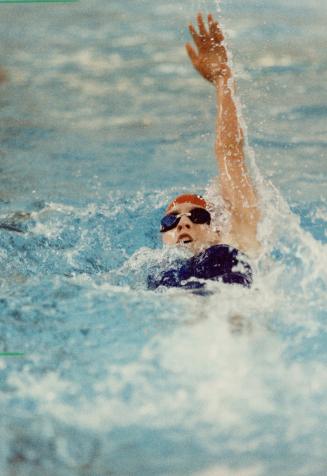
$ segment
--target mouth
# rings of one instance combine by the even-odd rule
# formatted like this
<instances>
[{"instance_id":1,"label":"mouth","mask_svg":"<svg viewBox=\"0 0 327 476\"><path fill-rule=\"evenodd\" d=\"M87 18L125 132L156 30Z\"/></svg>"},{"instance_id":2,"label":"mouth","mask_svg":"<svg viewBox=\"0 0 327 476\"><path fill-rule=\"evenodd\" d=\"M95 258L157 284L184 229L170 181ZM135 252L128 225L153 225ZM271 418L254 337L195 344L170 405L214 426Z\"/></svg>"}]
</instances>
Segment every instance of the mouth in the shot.
<instances>
[{"instance_id":1,"label":"mouth","mask_svg":"<svg viewBox=\"0 0 327 476\"><path fill-rule=\"evenodd\" d=\"M187 234L183 234L181 235L180 235L178 239L178 243L188 244L192 242L193 240L191 236Z\"/></svg>"}]
</instances>

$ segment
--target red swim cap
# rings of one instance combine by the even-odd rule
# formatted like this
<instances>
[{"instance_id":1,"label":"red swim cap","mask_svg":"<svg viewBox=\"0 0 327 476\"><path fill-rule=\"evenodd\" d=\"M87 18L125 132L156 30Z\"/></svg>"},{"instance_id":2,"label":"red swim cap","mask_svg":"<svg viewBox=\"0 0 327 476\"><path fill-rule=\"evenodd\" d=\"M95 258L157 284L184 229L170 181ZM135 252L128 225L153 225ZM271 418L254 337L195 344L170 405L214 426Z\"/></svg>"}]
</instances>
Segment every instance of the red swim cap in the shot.
<instances>
[{"instance_id":1,"label":"red swim cap","mask_svg":"<svg viewBox=\"0 0 327 476\"><path fill-rule=\"evenodd\" d=\"M206 208L207 207L207 203L205 199L201 196L196 194L184 194L178 196L171 201L168 206L165 212L169 212L175 205L183 203L192 203L202 208Z\"/></svg>"}]
</instances>

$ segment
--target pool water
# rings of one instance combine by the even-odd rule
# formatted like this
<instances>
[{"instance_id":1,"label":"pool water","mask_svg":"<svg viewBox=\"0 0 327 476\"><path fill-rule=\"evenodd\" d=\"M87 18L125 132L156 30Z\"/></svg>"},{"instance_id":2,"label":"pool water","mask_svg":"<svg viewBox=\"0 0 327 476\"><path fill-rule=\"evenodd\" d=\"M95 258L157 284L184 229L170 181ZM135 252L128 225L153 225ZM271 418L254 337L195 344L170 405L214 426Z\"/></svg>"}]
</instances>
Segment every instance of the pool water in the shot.
<instances>
[{"instance_id":1,"label":"pool water","mask_svg":"<svg viewBox=\"0 0 327 476\"><path fill-rule=\"evenodd\" d=\"M0 392L1 410L0 475L13 476L195 475L200 476L322 476L327 473L326 440L327 414L326 246L326 174L327 58L325 49L327 6L323 0L242 2L125 0L118 2L93 1L68 4L1 5L0 62L7 80L0 83L0 226L0 351L24 354L0 357ZM188 40L187 25L199 10L216 12L219 8L237 78L243 118L247 126L247 159L260 195L263 219L259 229L265 252L258 261L252 290L212 282L212 293L206 298L178 290L148 291L145 283L148 271L174 258L174 251L162 250L157 226L168 201L180 191L206 192L216 172L213 152L215 105L213 90L192 69L182 45Z\"/></svg>"}]
</instances>

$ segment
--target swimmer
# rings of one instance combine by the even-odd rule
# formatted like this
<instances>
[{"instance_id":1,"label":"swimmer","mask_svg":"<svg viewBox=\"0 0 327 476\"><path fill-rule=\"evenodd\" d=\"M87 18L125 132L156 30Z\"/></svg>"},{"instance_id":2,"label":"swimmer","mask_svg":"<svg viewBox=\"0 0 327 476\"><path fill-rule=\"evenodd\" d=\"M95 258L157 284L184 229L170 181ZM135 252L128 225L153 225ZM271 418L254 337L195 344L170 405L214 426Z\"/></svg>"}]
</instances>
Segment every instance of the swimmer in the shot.
<instances>
[{"instance_id":1,"label":"swimmer","mask_svg":"<svg viewBox=\"0 0 327 476\"><path fill-rule=\"evenodd\" d=\"M255 256L261 248L257 238L257 227L260 217L257 195L246 167L244 153L244 135L240 124L234 99L235 85L228 59L221 27L211 14L208 15L206 25L200 12L197 16L197 29L190 23L189 28L194 44L187 43L185 47L192 64L201 76L212 84L216 93L217 108L215 154L219 171L219 191L230 217L226 231L213 228L211 213L212 205L199 195L193 194L184 194L176 197L167 206L165 215L161 221L161 230L162 240L165 245L186 247L192 252L193 257L181 263L179 267L166 271L159 277L149 276L148 285L152 290L160 286L195 288L204 288L203 280L209 279L250 287L252 282L252 271L245 255Z\"/></svg>"}]
</instances>

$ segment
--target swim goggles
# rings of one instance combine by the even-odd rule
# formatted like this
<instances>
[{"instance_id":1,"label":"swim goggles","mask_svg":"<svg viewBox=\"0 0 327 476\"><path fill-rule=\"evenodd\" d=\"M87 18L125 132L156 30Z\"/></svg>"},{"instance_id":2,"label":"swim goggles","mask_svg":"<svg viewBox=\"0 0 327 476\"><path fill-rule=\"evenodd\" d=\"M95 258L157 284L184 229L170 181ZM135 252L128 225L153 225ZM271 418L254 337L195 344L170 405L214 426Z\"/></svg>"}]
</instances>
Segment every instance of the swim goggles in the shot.
<instances>
[{"instance_id":1,"label":"swim goggles","mask_svg":"<svg viewBox=\"0 0 327 476\"><path fill-rule=\"evenodd\" d=\"M178 224L182 216L188 216L194 224L210 224L211 220L211 215L206 209L202 208L193 208L190 212L186 213L176 214L172 213L167 215L162 218L160 232L165 232L175 228Z\"/></svg>"}]
</instances>

